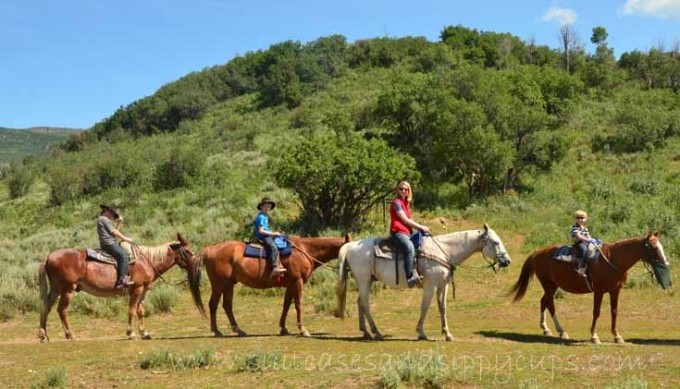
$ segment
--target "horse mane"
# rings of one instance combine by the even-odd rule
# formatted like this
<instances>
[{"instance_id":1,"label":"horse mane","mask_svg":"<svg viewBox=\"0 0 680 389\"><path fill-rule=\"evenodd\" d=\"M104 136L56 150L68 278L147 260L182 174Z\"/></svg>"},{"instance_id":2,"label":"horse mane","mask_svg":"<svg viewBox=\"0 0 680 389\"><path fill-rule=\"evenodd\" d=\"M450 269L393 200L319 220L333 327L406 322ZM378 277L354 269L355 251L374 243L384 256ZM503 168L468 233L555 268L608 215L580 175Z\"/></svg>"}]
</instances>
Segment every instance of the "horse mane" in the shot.
<instances>
[{"instance_id":1,"label":"horse mane","mask_svg":"<svg viewBox=\"0 0 680 389\"><path fill-rule=\"evenodd\" d=\"M153 263L164 260L166 257L168 249L170 245L178 242L171 242L161 245L152 247L142 246L137 246L143 255L148 258L149 261ZM126 242L122 242L121 245L125 249L129 251L135 253L131 249L131 245Z\"/></svg>"}]
</instances>

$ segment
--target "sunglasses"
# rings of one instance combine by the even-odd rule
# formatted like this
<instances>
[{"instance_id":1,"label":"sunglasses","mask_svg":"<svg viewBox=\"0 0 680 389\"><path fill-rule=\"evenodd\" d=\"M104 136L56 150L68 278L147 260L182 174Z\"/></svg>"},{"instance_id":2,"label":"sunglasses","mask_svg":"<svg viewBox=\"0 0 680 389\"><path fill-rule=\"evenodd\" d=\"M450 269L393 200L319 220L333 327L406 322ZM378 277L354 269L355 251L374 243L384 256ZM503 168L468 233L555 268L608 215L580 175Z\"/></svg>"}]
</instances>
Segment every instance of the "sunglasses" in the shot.
<instances>
[{"instance_id":1,"label":"sunglasses","mask_svg":"<svg viewBox=\"0 0 680 389\"><path fill-rule=\"evenodd\" d=\"M402 188L399 188L399 191L406 191L409 189L405 187Z\"/></svg>"},{"instance_id":2,"label":"sunglasses","mask_svg":"<svg viewBox=\"0 0 680 389\"><path fill-rule=\"evenodd\" d=\"M582 220L587 219L584 217L578 217L575 219Z\"/></svg>"}]
</instances>

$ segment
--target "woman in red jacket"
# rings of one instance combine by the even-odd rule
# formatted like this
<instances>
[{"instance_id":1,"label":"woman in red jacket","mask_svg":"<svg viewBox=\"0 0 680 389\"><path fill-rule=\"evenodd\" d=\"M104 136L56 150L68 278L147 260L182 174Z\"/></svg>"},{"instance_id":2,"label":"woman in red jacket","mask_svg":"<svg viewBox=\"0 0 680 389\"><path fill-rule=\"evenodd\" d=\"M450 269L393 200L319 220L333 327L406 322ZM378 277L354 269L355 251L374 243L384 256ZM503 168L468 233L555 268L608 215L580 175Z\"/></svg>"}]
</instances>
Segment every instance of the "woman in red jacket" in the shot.
<instances>
[{"instance_id":1,"label":"woman in red jacket","mask_svg":"<svg viewBox=\"0 0 680 389\"><path fill-rule=\"evenodd\" d=\"M412 202L412 189L409 183L405 181L401 181L397 186L396 191L396 195L391 202L390 209L390 234L397 243L398 247L405 254L405 270L408 286L411 287L420 282L420 277L414 269L414 263L415 249L413 244L410 239L413 227L427 234L431 233L428 227L417 223L411 218L410 205Z\"/></svg>"}]
</instances>

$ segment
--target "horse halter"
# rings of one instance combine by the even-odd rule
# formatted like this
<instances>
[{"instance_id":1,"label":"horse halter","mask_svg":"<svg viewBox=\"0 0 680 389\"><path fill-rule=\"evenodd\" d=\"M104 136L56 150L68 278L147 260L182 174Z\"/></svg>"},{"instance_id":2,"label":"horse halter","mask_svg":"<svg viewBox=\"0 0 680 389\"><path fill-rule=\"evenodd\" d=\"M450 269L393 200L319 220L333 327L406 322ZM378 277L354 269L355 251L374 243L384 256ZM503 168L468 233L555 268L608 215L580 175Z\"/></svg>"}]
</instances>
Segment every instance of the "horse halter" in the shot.
<instances>
[{"instance_id":1,"label":"horse halter","mask_svg":"<svg viewBox=\"0 0 680 389\"><path fill-rule=\"evenodd\" d=\"M644 262L651 264L660 263L667 264L666 260L659 255L658 246L653 246L648 236L644 241L645 253L642 258Z\"/></svg>"},{"instance_id":2,"label":"horse halter","mask_svg":"<svg viewBox=\"0 0 680 389\"><path fill-rule=\"evenodd\" d=\"M191 265L191 258L193 256L189 254L188 250L185 249L184 246L180 244L180 246L178 250L182 261L183 262L177 261L178 266L185 270Z\"/></svg>"},{"instance_id":3,"label":"horse halter","mask_svg":"<svg viewBox=\"0 0 680 389\"><path fill-rule=\"evenodd\" d=\"M485 230L483 235L481 237L482 244L482 248L481 252L483 257L490 265L495 272L496 270L495 264L498 264L499 268L503 268L509 266L509 262L506 258L507 258L507 251L503 251L499 252L496 249L496 243L491 240L488 230ZM489 243L493 243L493 248L495 254L493 262L489 261L484 253L484 249ZM500 261L499 258L503 258L506 260Z\"/></svg>"}]
</instances>

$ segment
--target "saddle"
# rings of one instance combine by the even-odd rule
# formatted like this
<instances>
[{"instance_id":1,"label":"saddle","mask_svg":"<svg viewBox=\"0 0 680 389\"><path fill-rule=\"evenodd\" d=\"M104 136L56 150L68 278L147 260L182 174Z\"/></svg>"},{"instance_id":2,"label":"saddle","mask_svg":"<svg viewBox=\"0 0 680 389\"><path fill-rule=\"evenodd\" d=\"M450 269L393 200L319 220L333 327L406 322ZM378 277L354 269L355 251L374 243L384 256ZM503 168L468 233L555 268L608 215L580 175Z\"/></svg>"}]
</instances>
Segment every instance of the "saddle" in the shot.
<instances>
[{"instance_id":1,"label":"saddle","mask_svg":"<svg viewBox=\"0 0 680 389\"><path fill-rule=\"evenodd\" d=\"M244 257L258 258L263 259L266 255L266 251L265 247L262 243L258 242L244 242L245 244ZM286 247L278 247L280 257L286 257L292 255L292 246L290 242L286 241Z\"/></svg>"},{"instance_id":2,"label":"saddle","mask_svg":"<svg viewBox=\"0 0 680 389\"><path fill-rule=\"evenodd\" d=\"M554 255L554 259L561 262L574 263L578 263L578 258L576 250L573 245L563 245L556 250ZM601 243L597 244L589 243L588 245L588 249L586 253L586 262L593 262L599 260L601 253L598 247L601 247Z\"/></svg>"},{"instance_id":3,"label":"saddle","mask_svg":"<svg viewBox=\"0 0 680 389\"><path fill-rule=\"evenodd\" d=\"M399 249L395 240L391 237L375 239L373 247L374 251L374 255L376 258L387 259L393 259L398 260L404 257ZM421 244L423 241L423 236L420 231L411 235L411 241L413 242L416 252L415 259L416 261L420 253Z\"/></svg>"},{"instance_id":4,"label":"saddle","mask_svg":"<svg viewBox=\"0 0 680 389\"><path fill-rule=\"evenodd\" d=\"M117 268L117 263L115 259L110 255L101 249L85 248L87 254L86 257L86 261L95 261L103 263L112 265ZM130 244L126 242L122 242L121 247L127 252L129 259L129 265L133 264L136 260L136 254L133 253L132 248Z\"/></svg>"}]
</instances>

